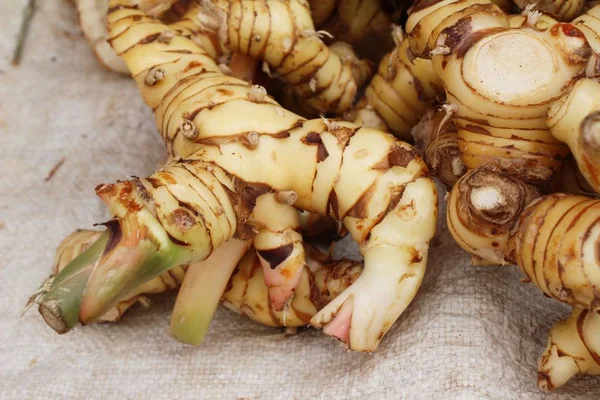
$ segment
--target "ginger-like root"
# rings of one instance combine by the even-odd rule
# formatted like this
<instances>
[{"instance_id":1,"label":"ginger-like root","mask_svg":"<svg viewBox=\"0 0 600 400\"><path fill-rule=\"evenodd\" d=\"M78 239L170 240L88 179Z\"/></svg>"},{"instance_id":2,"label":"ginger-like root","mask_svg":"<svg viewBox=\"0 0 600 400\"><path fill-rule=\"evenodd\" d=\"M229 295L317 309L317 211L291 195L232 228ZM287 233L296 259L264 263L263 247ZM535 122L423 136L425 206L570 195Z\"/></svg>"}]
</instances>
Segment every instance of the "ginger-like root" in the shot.
<instances>
[{"instance_id":1,"label":"ginger-like root","mask_svg":"<svg viewBox=\"0 0 600 400\"><path fill-rule=\"evenodd\" d=\"M299 0L292 0L288 2L264 2L248 0L202 0L201 19L205 27L218 31L222 43L231 51L263 60L270 66L270 70L280 79L294 87L294 94L320 112L342 113L351 107L358 87L353 75L351 66L343 61L339 55L331 51L321 39L313 24L307 2Z\"/></svg>"},{"instance_id":2,"label":"ginger-like root","mask_svg":"<svg viewBox=\"0 0 600 400\"><path fill-rule=\"evenodd\" d=\"M448 189L451 189L459 178L466 173L466 168L462 162L458 146L456 127L449 116L448 112L443 109L440 110L430 109L425 114L421 120L410 132L415 140L415 146L425 157L426 162L432 174L445 184Z\"/></svg>"},{"instance_id":3,"label":"ginger-like root","mask_svg":"<svg viewBox=\"0 0 600 400\"><path fill-rule=\"evenodd\" d=\"M320 119L307 121L283 109L262 90L243 81L226 76L201 47L148 16L125 0L112 0L108 20L111 43L128 65L147 104L155 110L159 128L171 150L179 159L148 177L97 186L97 192L116 219L82 292L73 295L54 285L41 301L40 307L45 308L45 297L57 296L70 299L47 311L68 331L78 320L63 321L64 310L84 323L93 322L139 286L175 266L204 260L218 247L232 238L244 240L253 237L247 223L259 196L266 193L293 191L298 193L295 208L333 217L343 224L358 243L365 260L364 272L358 279L311 319L311 324L342 339L352 350L373 351L386 332L414 298L425 270L429 242L435 231L437 208L436 189L424 163L412 147L383 132L359 127L349 123ZM167 43L156 39L166 32L174 37ZM330 331L329 324L347 327ZM71 304L72 309L62 310L62 304Z\"/></svg>"},{"instance_id":4,"label":"ginger-like root","mask_svg":"<svg viewBox=\"0 0 600 400\"><path fill-rule=\"evenodd\" d=\"M598 313L575 307L568 318L555 324L550 331L547 347L540 359L538 369L538 385L540 389L547 391L553 390L565 384L569 379L578 374L591 375L600 375L600 317Z\"/></svg>"},{"instance_id":5,"label":"ginger-like root","mask_svg":"<svg viewBox=\"0 0 600 400\"><path fill-rule=\"evenodd\" d=\"M553 135L559 140L567 144L570 148L581 173L595 192L600 194L600 83L594 79L581 79L573 87L569 94L555 103L548 112L547 122Z\"/></svg>"},{"instance_id":6,"label":"ginger-like root","mask_svg":"<svg viewBox=\"0 0 600 400\"><path fill-rule=\"evenodd\" d=\"M600 261L597 244L600 239L600 200L582 196L562 194L550 194L531 204L521 213L517 227L513 231L509 244L510 256L533 283L549 296L574 306L589 309L595 312L600 310L600 296L597 290L600 284Z\"/></svg>"},{"instance_id":7,"label":"ginger-like root","mask_svg":"<svg viewBox=\"0 0 600 400\"><path fill-rule=\"evenodd\" d=\"M539 195L536 188L526 184L493 166L485 166L469 172L456 183L450 195L447 212L448 228L459 245L473 256L476 264L501 264L516 263L530 280L547 295L574 306L590 309L594 311L600 310L600 297L596 289L600 283L600 262L598 256L597 243L600 237L600 200L582 196L563 194L554 194L535 199Z\"/></svg>"},{"instance_id":8,"label":"ginger-like root","mask_svg":"<svg viewBox=\"0 0 600 400\"><path fill-rule=\"evenodd\" d=\"M220 203L225 215L235 206L238 220L229 222L234 228L246 219L255 195L269 189L290 189L299 193L298 208L325 213L327 209L340 220L343 214L345 226L359 243L365 258L365 271L357 281L314 317L311 324L320 327L326 326L336 315L345 301L353 299L353 312L345 315L352 322L345 333L334 332L354 350L372 351L382 336L413 298L423 277L428 242L433 234L437 206L434 186L430 179L420 177L425 171L422 161L403 150L393 150L399 144L390 137L374 131L358 129L344 150L334 135L325 131L325 122L318 120L290 131L290 139L269 139L268 135L261 135L262 146L252 149L234 142L218 146L204 146L197 153L137 183L127 182L101 186L98 190L123 227L120 235L112 235L114 247L97 261L82 297L80 319L90 323L137 286L176 265L206 258L218 244L210 245L213 240L227 240L233 232L222 228L215 219L216 215L196 193L207 192L201 182L193 182L188 174L199 176L209 172L224 180L221 184L213 181L213 190L228 190L233 202ZM332 145L326 147L327 159L341 164L335 169L330 163L318 162L319 149L306 138L314 131L321 131L320 141ZM295 180L273 181L286 177L285 171L297 171L289 165L299 155L303 160L303 168L313 166L300 175L294 174ZM278 161L266 163L261 148L276 152ZM332 131L340 136L349 127L341 127ZM364 182L365 186L357 193L356 182ZM145 233L138 238L131 235L133 231ZM156 219L151 219L150 207L154 208ZM202 217L215 222L204 225Z\"/></svg>"},{"instance_id":9,"label":"ginger-like root","mask_svg":"<svg viewBox=\"0 0 600 400\"><path fill-rule=\"evenodd\" d=\"M511 28L507 17L498 7L486 0L445 0L435 3L420 1L413 8L407 23L408 38L412 51L419 56L431 57L434 68L440 77L446 90L447 100L456 110L453 119L458 129L458 140L463 162L470 170L489 163L528 183L542 184L550 181L554 173L570 150L552 135L546 125L545 114L553 102L563 96L585 68L591 55L591 50L582 32L573 24L557 23L546 29L535 26L535 22L528 19L519 29Z\"/></svg>"},{"instance_id":10,"label":"ginger-like root","mask_svg":"<svg viewBox=\"0 0 600 400\"><path fill-rule=\"evenodd\" d=\"M142 285L133 293L97 320L101 322L113 322L119 320L130 307L137 303L148 306L151 302L147 295L161 293L174 289L183 284L179 292L171 320L170 333L179 340L192 344L201 343L227 283L234 269L250 242L231 240L222 246L217 248L207 260L189 265L176 267ZM89 230L79 230L68 236L58 246L53 269L54 276L91 245L101 236L102 232ZM292 206L279 203L259 201L274 198L274 194L260 196L256 210L262 210L263 218L253 219L253 224L257 226L264 225L264 221L272 223L270 229L276 229L282 222L280 211L294 213L293 219L298 220L298 213ZM308 285L297 296L306 299L294 302L310 301L313 289ZM304 225L305 229L313 230L323 218L316 221L312 217L313 223ZM301 279L302 269L300 269L292 290L293 292ZM330 224L325 224L325 231L337 230ZM302 255L300 268L304 265L304 250L300 244ZM238 277L236 282L243 286L245 282ZM320 301L316 303L319 310L325 303ZM246 299L254 299L253 294L247 294ZM319 232L310 232L314 234L324 234L322 227ZM270 220L263 214L273 213ZM255 245L259 241L260 231L255 240ZM303 325L307 324L309 319L304 318ZM259 254L264 252L257 247ZM310 259L309 264L317 261ZM309 316L316 313L316 308ZM263 286L258 287L262 293ZM269 283L268 278L263 285ZM271 308L272 301L267 307ZM274 309L280 311L282 307ZM288 231L281 234L287 235ZM312 249L313 254L317 251ZM323 259L322 255L318 258Z\"/></svg>"},{"instance_id":11,"label":"ginger-like root","mask_svg":"<svg viewBox=\"0 0 600 400\"><path fill-rule=\"evenodd\" d=\"M513 0L516 5L522 9L526 9L533 6L537 10L541 12L548 13L554 16L561 21L570 21L579 16L583 12L584 8L585 0Z\"/></svg>"},{"instance_id":12,"label":"ginger-like root","mask_svg":"<svg viewBox=\"0 0 600 400\"><path fill-rule=\"evenodd\" d=\"M108 15L111 43L116 52L126 61L147 105L154 110L155 121L171 157L184 157L206 145L216 145L233 141L252 147L257 144L258 132L275 136L285 134L285 129L301 124L302 118L282 108L268 95L262 86L252 86L231 76L225 75L211 53L205 49L203 44L196 40L191 41L187 30L180 34L156 20L151 19L133 8L120 8ZM138 36L154 38L146 45L132 46L130 37L122 25L137 22L132 20L135 16L145 23L140 26ZM243 110L243 114L254 115L254 120L247 123L238 122L225 131L220 128L219 119L231 119L231 115L236 115ZM174 36L168 43L156 39L161 35ZM270 125L261 121L273 121ZM205 127L201 132L197 126Z\"/></svg>"},{"instance_id":13,"label":"ginger-like root","mask_svg":"<svg viewBox=\"0 0 600 400\"><path fill-rule=\"evenodd\" d=\"M362 126L388 130L402 139L410 139L411 128L416 125L424 114L439 97L443 90L440 80L434 70L430 60L418 58L411 52L408 41L403 40L400 28L396 28L393 33L396 44L396 48L382 59L378 71L366 89L364 96L358 103L356 109L346 117L355 123Z\"/></svg>"},{"instance_id":14,"label":"ginger-like root","mask_svg":"<svg viewBox=\"0 0 600 400\"><path fill-rule=\"evenodd\" d=\"M294 292L300 280L305 262L305 254L301 235L298 231L300 227L300 222L298 213L292 205L297 199L297 194L292 192L275 194L271 193L259 196L252 217L252 223L258 232L254 238L254 245L263 268L263 273L266 285L269 289L269 296L274 310L281 311Z\"/></svg>"},{"instance_id":15,"label":"ginger-like root","mask_svg":"<svg viewBox=\"0 0 600 400\"><path fill-rule=\"evenodd\" d=\"M433 224L437 215L437 200L431 180L418 179L405 186L402 196L391 212L386 215L382 221L371 229L370 238L361 247L361 251L364 256L365 268L359 279L312 318L311 326L324 327L324 331L343 341L350 349L361 351L373 351L383 336L416 295L425 271L428 243L435 230ZM348 218L344 218L345 225L356 239L356 234L353 228L347 224ZM331 326L344 326L341 330L331 330ZM385 309L385 313L377 312ZM369 244L375 238L375 243Z\"/></svg>"},{"instance_id":16,"label":"ginger-like root","mask_svg":"<svg viewBox=\"0 0 600 400\"><path fill-rule=\"evenodd\" d=\"M241 261L233 275L230 282L230 287L223 295L223 305L227 308L264 325L276 327L300 327L308 325L312 317L321 309L355 282L362 272L362 266L360 262L345 259L335 261L331 260L325 255L308 246L306 255L307 267L302 269L300 278L296 288L294 297L288 302L283 310L276 310L272 308L268 289L264 283L264 270L258 257L255 252L248 252Z\"/></svg>"},{"instance_id":17,"label":"ginger-like root","mask_svg":"<svg viewBox=\"0 0 600 400\"><path fill-rule=\"evenodd\" d=\"M473 264L502 265L509 264L511 260L506 257L511 230L517 221L524 208L540 194L535 187L528 185L513 177L493 165L488 165L468 172L457 181L449 195L447 211L447 221L449 230L455 240L462 248L473 256Z\"/></svg>"}]
</instances>

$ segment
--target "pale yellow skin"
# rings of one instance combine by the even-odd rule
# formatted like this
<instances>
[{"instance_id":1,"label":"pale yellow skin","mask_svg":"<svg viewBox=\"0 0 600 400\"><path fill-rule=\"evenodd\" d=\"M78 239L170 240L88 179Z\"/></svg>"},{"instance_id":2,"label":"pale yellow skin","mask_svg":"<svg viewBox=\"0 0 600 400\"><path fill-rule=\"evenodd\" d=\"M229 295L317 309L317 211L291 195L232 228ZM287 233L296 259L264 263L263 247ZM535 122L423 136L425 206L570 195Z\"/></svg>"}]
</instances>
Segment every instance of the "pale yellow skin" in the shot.
<instances>
[{"instance_id":1,"label":"pale yellow skin","mask_svg":"<svg viewBox=\"0 0 600 400\"><path fill-rule=\"evenodd\" d=\"M591 375L600 375L600 314L579 308L574 308L571 314L566 320L556 323L549 332L547 347L540 359L538 369L538 386L543 390L549 391L564 385L569 379L578 374Z\"/></svg>"},{"instance_id":2,"label":"pale yellow skin","mask_svg":"<svg viewBox=\"0 0 600 400\"><path fill-rule=\"evenodd\" d=\"M388 130L401 139L411 139L411 130L419 121L426 111L443 93L442 83L434 69L430 60L414 57L410 50L408 41L401 39L401 32L395 32L397 44L396 48L382 59L377 72L366 89L364 96L358 103L356 111L351 116L354 123L362 126Z\"/></svg>"},{"instance_id":3,"label":"pale yellow skin","mask_svg":"<svg viewBox=\"0 0 600 400\"><path fill-rule=\"evenodd\" d=\"M556 138L569 146L581 173L594 191L600 194L600 122L595 122L595 129L589 132L589 136L585 135L582 125L587 116L595 112L600 112L600 83L595 79L581 79L575 84L570 93L551 107L547 116L547 123L552 133Z\"/></svg>"},{"instance_id":4,"label":"pale yellow skin","mask_svg":"<svg viewBox=\"0 0 600 400\"><path fill-rule=\"evenodd\" d=\"M351 65L345 63L339 55L329 50L317 33L312 20L308 3L302 0L291 0L287 2L272 0L265 1L247 0L202 0L201 20L205 26L219 32L221 42L231 51L263 60L270 66L270 71L283 81L293 86L295 94L320 112L328 112L341 113L350 108L358 87L353 75Z\"/></svg>"},{"instance_id":5,"label":"pale yellow skin","mask_svg":"<svg viewBox=\"0 0 600 400\"><path fill-rule=\"evenodd\" d=\"M561 194L554 194L545 196L529 205L521 215L510 240L511 257L527 276L528 280L535 284L547 295L574 306L597 311L600 307L600 301L597 290L600 285L600 262L597 251L597 244L600 239L600 200L584 196Z\"/></svg>"},{"instance_id":6,"label":"pale yellow skin","mask_svg":"<svg viewBox=\"0 0 600 400\"><path fill-rule=\"evenodd\" d=\"M343 338L349 348L359 351L373 351L385 333L413 299L424 275L429 242L435 231L437 212L437 196L434 183L427 175L427 169L412 147L383 132L359 127L353 124L322 119L307 121L283 109L260 90L243 81L223 75L211 57L197 44L176 34L168 43L143 39L169 30L167 26L146 16L123 0L113 0L108 19L111 44L128 65L146 103L154 109L159 128L171 152L181 158L145 179L98 186L97 192L123 227L123 244L131 238L127 226L143 226L142 235L151 235L152 241L146 242L145 236L134 238L142 245L177 250L178 260L184 263L206 259L214 249L236 235L248 219L256 197L265 192L295 191L299 198L294 205L298 209L332 216L341 221L359 245L365 260L364 273L311 319L311 325L319 327L346 325L345 332L328 330L331 335ZM134 259L130 265L141 266L145 248L118 245L93 270L82 298L80 319L91 322L120 299L113 294L133 280L151 279L152 275L131 269L121 270L113 261ZM335 318L344 304L352 304L350 312L344 311L342 321Z\"/></svg>"},{"instance_id":7,"label":"pale yellow skin","mask_svg":"<svg viewBox=\"0 0 600 400\"><path fill-rule=\"evenodd\" d=\"M458 139L463 163L470 169L487 164L496 165L513 175L530 183L541 184L548 182L569 152L568 147L556 139L546 126L545 115L552 103L564 95L585 67L591 52L582 32L571 25L555 24L547 28L548 18L544 18L544 25L531 27L526 19L522 27L511 27L511 22L503 12L487 0L445 0L423 9L416 8L407 21L407 32L412 50L418 55L431 57L434 68L445 86L447 101L456 109L453 119L458 129ZM455 29L451 35L447 29Z\"/></svg>"}]
</instances>

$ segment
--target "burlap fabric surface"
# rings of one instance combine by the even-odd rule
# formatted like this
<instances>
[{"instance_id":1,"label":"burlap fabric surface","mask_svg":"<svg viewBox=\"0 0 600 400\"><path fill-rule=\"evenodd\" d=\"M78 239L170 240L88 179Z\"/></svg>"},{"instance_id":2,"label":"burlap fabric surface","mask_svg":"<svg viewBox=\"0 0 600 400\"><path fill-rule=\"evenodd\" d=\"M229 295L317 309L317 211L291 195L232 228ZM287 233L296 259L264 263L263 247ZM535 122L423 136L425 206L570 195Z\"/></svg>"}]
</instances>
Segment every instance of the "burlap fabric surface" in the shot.
<instances>
[{"instance_id":1,"label":"burlap fabric surface","mask_svg":"<svg viewBox=\"0 0 600 400\"><path fill-rule=\"evenodd\" d=\"M109 218L93 191L97 184L149 173L163 161L163 149L148 109L143 105L132 82L101 69L77 29L75 14L67 0L40 0L21 66L16 69L9 64L25 1L0 1L0 399L398 399L457 398L498 399L529 398L599 399L600 378L576 378L554 395L544 395L536 388L536 366L551 324L569 313L566 307L545 297L534 287L520 283L521 273L515 268L469 268L468 258L452 241L442 221L433 244L427 274L418 297L387 335L375 354L352 354L317 330L306 330L295 336L282 338L281 332L260 326L225 310L219 310L204 344L197 348L184 345L168 337L167 329L172 298L158 298L150 309L135 308L119 323L78 328L64 336L55 334L34 310L18 318L28 297L47 276L56 245L66 234Z\"/></svg>"}]
</instances>

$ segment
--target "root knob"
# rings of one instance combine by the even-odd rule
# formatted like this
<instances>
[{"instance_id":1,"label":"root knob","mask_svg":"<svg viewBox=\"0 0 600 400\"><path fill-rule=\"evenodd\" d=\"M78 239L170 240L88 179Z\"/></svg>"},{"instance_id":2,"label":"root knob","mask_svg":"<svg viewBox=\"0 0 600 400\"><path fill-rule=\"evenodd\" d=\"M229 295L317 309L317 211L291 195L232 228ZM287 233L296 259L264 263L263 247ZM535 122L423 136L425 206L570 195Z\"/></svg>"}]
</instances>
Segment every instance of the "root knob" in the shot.
<instances>
[{"instance_id":1,"label":"root knob","mask_svg":"<svg viewBox=\"0 0 600 400\"><path fill-rule=\"evenodd\" d=\"M297 192L293 191L282 191L277 193L276 198L278 202L289 205L293 205L298 199L298 195Z\"/></svg>"},{"instance_id":2,"label":"root knob","mask_svg":"<svg viewBox=\"0 0 600 400\"><path fill-rule=\"evenodd\" d=\"M167 31L167 30L161 33L157 39L157 41L161 43L168 44L171 42L174 37L174 35L171 31Z\"/></svg>"},{"instance_id":3,"label":"root knob","mask_svg":"<svg viewBox=\"0 0 600 400\"><path fill-rule=\"evenodd\" d=\"M248 147L253 149L257 147L259 143L260 138L259 134L255 131L252 131L246 134L245 134L242 140L242 143Z\"/></svg>"},{"instance_id":4,"label":"root knob","mask_svg":"<svg viewBox=\"0 0 600 400\"><path fill-rule=\"evenodd\" d=\"M261 103L265 98L267 94L267 92L265 88L259 85L253 85L251 89L249 90L248 95L248 99L253 102L256 103Z\"/></svg>"},{"instance_id":5,"label":"root knob","mask_svg":"<svg viewBox=\"0 0 600 400\"><path fill-rule=\"evenodd\" d=\"M199 132L198 131L195 125L192 121L186 120L181 124L180 129L185 138L189 140L193 140L197 137Z\"/></svg>"},{"instance_id":6,"label":"root knob","mask_svg":"<svg viewBox=\"0 0 600 400\"><path fill-rule=\"evenodd\" d=\"M152 86L156 84L158 82L164 79L165 75L165 73L163 69L159 68L152 68L147 74L144 80L144 83L148 86Z\"/></svg>"},{"instance_id":7,"label":"root knob","mask_svg":"<svg viewBox=\"0 0 600 400\"><path fill-rule=\"evenodd\" d=\"M560 299L568 299L570 296L570 290L569 290L565 288L561 288L557 293L557 297Z\"/></svg>"}]
</instances>

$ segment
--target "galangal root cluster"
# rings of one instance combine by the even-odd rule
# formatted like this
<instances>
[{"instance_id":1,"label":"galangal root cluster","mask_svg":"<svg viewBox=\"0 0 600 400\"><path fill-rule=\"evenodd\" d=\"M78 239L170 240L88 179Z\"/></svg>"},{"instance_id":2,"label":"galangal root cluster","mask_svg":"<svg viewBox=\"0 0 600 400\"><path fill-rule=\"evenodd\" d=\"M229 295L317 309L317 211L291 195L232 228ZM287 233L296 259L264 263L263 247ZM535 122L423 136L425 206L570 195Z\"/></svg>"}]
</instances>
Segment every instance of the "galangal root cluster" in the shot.
<instances>
[{"instance_id":1,"label":"galangal root cluster","mask_svg":"<svg viewBox=\"0 0 600 400\"><path fill-rule=\"evenodd\" d=\"M542 2L537 5L545 14L529 6L522 15L510 16L488 0L418 1L412 8L406 24L407 39L412 54L430 61L445 93L445 103L438 114L431 112L411 131L437 175L451 189L448 197L447 218L449 230L459 245L470 254L475 265L517 264L527 277L547 295L576 307L571 318L551 330L548 349L540 361L538 382L541 389L552 390L577 373L600 374L600 358L595 347L600 332L591 328L600 308L600 200L595 198L600 191L600 91L598 60L600 29L600 7L596 6L582 14L583 2Z\"/></svg>"},{"instance_id":2,"label":"galangal root cluster","mask_svg":"<svg viewBox=\"0 0 600 400\"><path fill-rule=\"evenodd\" d=\"M437 190L423 160L411 146L384 132L341 121L322 118L307 120L285 109L268 96L264 88L233 77L198 36L215 27L224 49L265 60L273 71L309 95L303 99L341 111L345 102L350 106L355 90L353 76L312 30L309 6L301 1L276 1L200 2L200 30L180 23L164 24L132 1L114 0L109 3L107 19L109 43L126 64L145 102L152 110L169 155L168 164L148 177L97 186L96 192L113 216L97 240L42 286L34 299L48 325L63 334L75 326L118 315L141 295L172 287L182 279L169 329L174 337L189 343L201 342L219 301L268 325L312 325L345 343L351 350L372 351L413 299L424 276L429 243L435 231L437 212ZM299 210L338 220L358 244L364 259L364 267L349 261L320 261L303 245L314 226L302 222ZM169 270L172 282L164 284Z\"/></svg>"},{"instance_id":3,"label":"galangal root cluster","mask_svg":"<svg viewBox=\"0 0 600 400\"><path fill-rule=\"evenodd\" d=\"M551 329L549 343L539 365L539 387L551 391L577 373L600 374L600 199L600 16L600 6L587 5L581 0L510 1L468 0L423 0L394 7L382 0L235 0L157 1L112 0L106 4L78 2L83 27L103 62L115 70L129 70L153 115L168 152L168 164L148 177L97 186L96 193L114 216L103 233L79 231L61 246L60 272L40 289L35 298L47 323L61 334L79 323L116 319L133 303L146 301L144 296L180 286L170 328L174 337L189 343L200 343L219 302L268 326L315 326L357 351L372 351L412 300L422 280L437 215L437 195L429 170L449 189L447 219L451 234L477 265L515 264L547 295L575 307L572 316ZM345 231L359 244L365 265L347 260L332 261L309 244L317 235L327 242ZM86 22L108 12L106 26ZM263 86L278 93L287 108L280 106ZM399 140L414 140L415 148Z\"/></svg>"}]
</instances>

